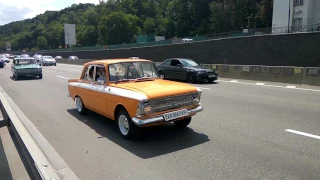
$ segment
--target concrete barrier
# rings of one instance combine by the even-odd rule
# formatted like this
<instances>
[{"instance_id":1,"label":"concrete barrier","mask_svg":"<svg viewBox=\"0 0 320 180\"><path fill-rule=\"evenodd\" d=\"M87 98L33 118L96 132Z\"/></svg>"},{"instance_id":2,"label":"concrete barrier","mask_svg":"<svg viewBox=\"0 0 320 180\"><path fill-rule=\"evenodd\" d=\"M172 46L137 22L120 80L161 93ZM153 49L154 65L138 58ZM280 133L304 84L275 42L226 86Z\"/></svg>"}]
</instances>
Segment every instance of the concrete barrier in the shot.
<instances>
[{"instance_id":1,"label":"concrete barrier","mask_svg":"<svg viewBox=\"0 0 320 180\"><path fill-rule=\"evenodd\" d=\"M32 123L23 113L20 109L0 86L0 108L3 115L3 119L0 125L4 126L5 125L9 126L12 130L23 153L24 157L25 157L32 172L33 179L63 180L61 179L69 180L75 180L79 179L58 154L52 146L48 142Z\"/></svg>"},{"instance_id":2,"label":"concrete barrier","mask_svg":"<svg viewBox=\"0 0 320 180\"><path fill-rule=\"evenodd\" d=\"M219 77L226 78L242 79L260 81L278 82L302 85L302 84L316 86L320 86L320 68L314 67L306 67L284 66L272 66L250 65L239 65L217 64L201 64L204 66L209 67L212 69L216 69L219 75ZM82 65L88 62L92 61L92 59L88 59L72 60L64 59L56 61L59 63L71 64ZM155 64L159 64L162 62L155 62Z\"/></svg>"}]
</instances>

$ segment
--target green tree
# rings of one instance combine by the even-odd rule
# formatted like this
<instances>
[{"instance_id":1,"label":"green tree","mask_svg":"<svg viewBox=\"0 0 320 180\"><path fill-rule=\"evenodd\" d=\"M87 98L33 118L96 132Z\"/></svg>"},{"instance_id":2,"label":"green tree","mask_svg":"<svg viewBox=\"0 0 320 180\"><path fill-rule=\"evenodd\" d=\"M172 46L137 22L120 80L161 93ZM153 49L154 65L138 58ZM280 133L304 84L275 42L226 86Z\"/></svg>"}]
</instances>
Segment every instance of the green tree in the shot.
<instances>
[{"instance_id":1,"label":"green tree","mask_svg":"<svg viewBox=\"0 0 320 180\"><path fill-rule=\"evenodd\" d=\"M39 36L37 39L37 45L39 49L47 49L48 47L48 43L45 37L43 36Z\"/></svg>"}]
</instances>

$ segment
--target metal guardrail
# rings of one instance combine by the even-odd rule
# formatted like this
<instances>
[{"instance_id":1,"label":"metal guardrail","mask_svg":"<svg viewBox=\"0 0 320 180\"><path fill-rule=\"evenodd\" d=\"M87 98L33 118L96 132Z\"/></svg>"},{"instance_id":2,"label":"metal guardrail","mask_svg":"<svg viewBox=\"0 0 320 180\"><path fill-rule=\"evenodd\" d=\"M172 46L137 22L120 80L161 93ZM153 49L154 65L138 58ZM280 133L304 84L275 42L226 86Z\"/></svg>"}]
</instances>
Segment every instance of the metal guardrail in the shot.
<instances>
[{"instance_id":1,"label":"metal guardrail","mask_svg":"<svg viewBox=\"0 0 320 180\"><path fill-rule=\"evenodd\" d=\"M0 124L9 126L13 131L16 138L32 172L33 178L37 180L43 179L48 180L75 180L79 178L75 175L72 171L49 143L45 139L42 135L27 117L23 113L19 108L0 86L0 108L3 115L4 121Z\"/></svg>"}]
</instances>

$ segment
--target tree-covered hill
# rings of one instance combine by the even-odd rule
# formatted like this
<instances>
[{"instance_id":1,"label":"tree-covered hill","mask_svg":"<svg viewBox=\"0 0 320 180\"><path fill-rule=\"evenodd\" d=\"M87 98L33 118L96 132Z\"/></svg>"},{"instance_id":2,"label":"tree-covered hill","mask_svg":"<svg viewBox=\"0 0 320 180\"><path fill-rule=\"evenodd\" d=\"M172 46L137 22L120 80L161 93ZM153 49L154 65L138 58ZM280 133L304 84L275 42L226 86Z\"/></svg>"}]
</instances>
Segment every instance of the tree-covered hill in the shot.
<instances>
[{"instance_id":1,"label":"tree-covered hill","mask_svg":"<svg viewBox=\"0 0 320 180\"><path fill-rule=\"evenodd\" d=\"M0 26L0 49L5 51L5 42L12 42L12 50L20 50L24 49L28 50L64 48L64 36L63 23L76 24L77 45L81 46L89 46L118 44L135 42L135 35L146 34L156 34L167 38L174 37L184 37L225 32L239 30L246 28L261 28L270 27L272 22L272 10L273 0L110 0L106 1L100 1L99 5L89 4L75 4L60 11L48 11L31 19L15 22Z\"/></svg>"}]
</instances>

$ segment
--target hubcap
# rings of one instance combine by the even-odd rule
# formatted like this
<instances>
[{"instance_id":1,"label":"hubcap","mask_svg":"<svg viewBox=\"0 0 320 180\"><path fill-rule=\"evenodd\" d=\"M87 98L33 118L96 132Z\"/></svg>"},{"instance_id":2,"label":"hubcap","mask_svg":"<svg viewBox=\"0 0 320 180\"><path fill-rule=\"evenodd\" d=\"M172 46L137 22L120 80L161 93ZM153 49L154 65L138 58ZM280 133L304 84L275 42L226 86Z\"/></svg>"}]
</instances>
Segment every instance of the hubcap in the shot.
<instances>
[{"instance_id":1,"label":"hubcap","mask_svg":"<svg viewBox=\"0 0 320 180\"><path fill-rule=\"evenodd\" d=\"M76 103L77 109L80 113L82 110L82 102L80 98L78 97L76 97Z\"/></svg>"},{"instance_id":2,"label":"hubcap","mask_svg":"<svg viewBox=\"0 0 320 180\"><path fill-rule=\"evenodd\" d=\"M123 135L127 135L129 131L129 125L128 120L125 115L120 115L119 118L118 123L120 130Z\"/></svg>"}]
</instances>

